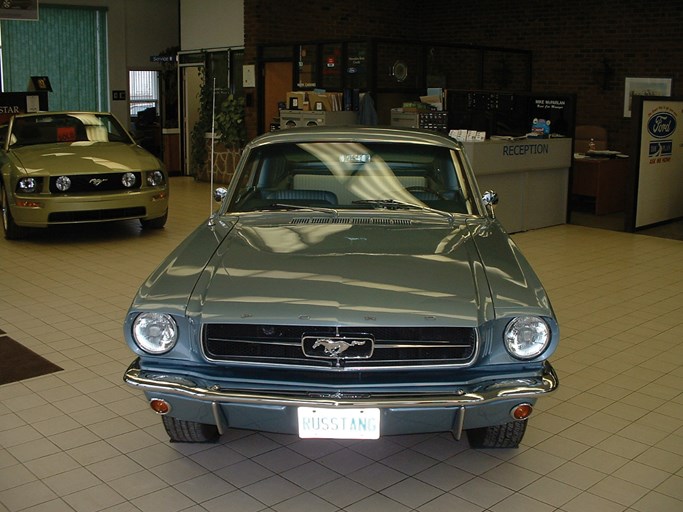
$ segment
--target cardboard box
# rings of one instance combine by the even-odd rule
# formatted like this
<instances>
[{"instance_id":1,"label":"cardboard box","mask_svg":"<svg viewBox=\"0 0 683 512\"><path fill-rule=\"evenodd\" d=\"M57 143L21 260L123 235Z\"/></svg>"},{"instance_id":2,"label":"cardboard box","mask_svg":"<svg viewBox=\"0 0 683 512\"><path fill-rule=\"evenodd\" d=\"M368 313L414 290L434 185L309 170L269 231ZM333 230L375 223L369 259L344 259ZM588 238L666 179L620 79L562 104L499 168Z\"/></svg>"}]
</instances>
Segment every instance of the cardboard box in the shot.
<instances>
[{"instance_id":1,"label":"cardboard box","mask_svg":"<svg viewBox=\"0 0 683 512\"><path fill-rule=\"evenodd\" d=\"M320 93L308 92L308 99L309 105L311 110L318 111L330 111L334 110L333 105L332 98L328 94L324 93Z\"/></svg>"},{"instance_id":2,"label":"cardboard box","mask_svg":"<svg viewBox=\"0 0 683 512\"><path fill-rule=\"evenodd\" d=\"M286 108L290 110L305 110L306 93L302 91L293 91L287 93L286 100Z\"/></svg>"}]
</instances>

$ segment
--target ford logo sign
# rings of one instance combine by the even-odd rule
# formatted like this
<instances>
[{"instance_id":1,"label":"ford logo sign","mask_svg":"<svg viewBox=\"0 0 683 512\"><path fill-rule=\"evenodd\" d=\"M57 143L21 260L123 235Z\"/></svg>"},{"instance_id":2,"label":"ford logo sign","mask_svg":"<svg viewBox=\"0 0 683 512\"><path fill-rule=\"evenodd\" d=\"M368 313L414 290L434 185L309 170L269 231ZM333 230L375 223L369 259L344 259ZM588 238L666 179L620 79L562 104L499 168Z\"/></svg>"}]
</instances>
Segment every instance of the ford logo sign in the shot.
<instances>
[{"instance_id":1,"label":"ford logo sign","mask_svg":"<svg viewBox=\"0 0 683 512\"><path fill-rule=\"evenodd\" d=\"M664 112L660 112L652 115L648 121L647 129L651 136L657 138L666 138L672 135L676 128L676 119L672 114Z\"/></svg>"}]
</instances>

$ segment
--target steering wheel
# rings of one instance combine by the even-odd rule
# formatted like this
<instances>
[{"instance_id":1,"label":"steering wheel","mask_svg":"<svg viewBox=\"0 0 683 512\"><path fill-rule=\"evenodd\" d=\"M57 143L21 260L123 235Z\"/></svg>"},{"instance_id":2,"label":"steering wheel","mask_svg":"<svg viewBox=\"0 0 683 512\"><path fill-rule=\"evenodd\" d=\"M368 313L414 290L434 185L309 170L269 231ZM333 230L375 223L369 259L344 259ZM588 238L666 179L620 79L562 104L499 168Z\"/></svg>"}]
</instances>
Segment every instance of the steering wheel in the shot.
<instances>
[{"instance_id":1,"label":"steering wheel","mask_svg":"<svg viewBox=\"0 0 683 512\"><path fill-rule=\"evenodd\" d=\"M434 194L441 200L445 200L446 198L443 194L437 191L436 191L424 186L408 186L410 187L406 187L406 190L410 192L424 192Z\"/></svg>"}]
</instances>

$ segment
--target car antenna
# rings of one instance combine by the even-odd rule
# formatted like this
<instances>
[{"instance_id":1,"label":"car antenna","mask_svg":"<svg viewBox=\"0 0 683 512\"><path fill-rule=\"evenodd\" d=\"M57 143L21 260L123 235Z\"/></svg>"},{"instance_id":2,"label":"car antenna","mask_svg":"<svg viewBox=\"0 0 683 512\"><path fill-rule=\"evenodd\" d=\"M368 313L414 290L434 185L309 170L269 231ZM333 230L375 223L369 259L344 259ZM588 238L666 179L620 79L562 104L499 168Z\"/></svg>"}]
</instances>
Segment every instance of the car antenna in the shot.
<instances>
[{"instance_id":1,"label":"car antenna","mask_svg":"<svg viewBox=\"0 0 683 512\"><path fill-rule=\"evenodd\" d=\"M213 80L212 98L211 133L211 141L210 164L210 217L213 213L213 198L214 176L214 155L215 139L214 141L215 133L215 114L216 92L216 78L214 75Z\"/></svg>"}]
</instances>

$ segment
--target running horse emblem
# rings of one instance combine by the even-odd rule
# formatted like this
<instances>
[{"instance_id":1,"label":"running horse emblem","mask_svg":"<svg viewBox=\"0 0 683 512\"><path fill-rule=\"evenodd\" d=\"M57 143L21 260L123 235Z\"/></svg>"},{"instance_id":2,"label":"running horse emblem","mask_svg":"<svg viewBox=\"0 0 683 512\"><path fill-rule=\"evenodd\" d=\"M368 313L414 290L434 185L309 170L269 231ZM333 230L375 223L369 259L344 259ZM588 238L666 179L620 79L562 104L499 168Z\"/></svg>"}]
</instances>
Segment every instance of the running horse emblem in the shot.
<instances>
[{"instance_id":1,"label":"running horse emblem","mask_svg":"<svg viewBox=\"0 0 683 512\"><path fill-rule=\"evenodd\" d=\"M361 346L365 344L367 340L351 340L349 341L341 339L320 338L312 345L314 350L319 347L323 346L325 355L332 357L338 357L349 348L353 346Z\"/></svg>"}]
</instances>

